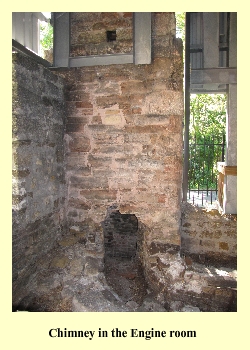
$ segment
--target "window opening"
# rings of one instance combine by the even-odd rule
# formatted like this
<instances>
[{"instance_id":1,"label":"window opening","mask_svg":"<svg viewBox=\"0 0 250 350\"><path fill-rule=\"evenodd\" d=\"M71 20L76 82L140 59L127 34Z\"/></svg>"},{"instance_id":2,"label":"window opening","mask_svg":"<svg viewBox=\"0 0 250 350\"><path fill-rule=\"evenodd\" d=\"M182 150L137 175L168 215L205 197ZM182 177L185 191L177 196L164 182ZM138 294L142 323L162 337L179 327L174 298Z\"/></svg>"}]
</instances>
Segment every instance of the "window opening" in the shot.
<instances>
[{"instance_id":1,"label":"window opening","mask_svg":"<svg viewBox=\"0 0 250 350\"><path fill-rule=\"evenodd\" d=\"M175 13L176 25L176 36L177 38L181 38L183 41L184 44L185 40L185 12L177 12ZM184 45L183 46L184 48Z\"/></svg>"},{"instance_id":2,"label":"window opening","mask_svg":"<svg viewBox=\"0 0 250 350\"><path fill-rule=\"evenodd\" d=\"M47 21L39 21L39 35L40 33L39 39L40 47L40 51L39 53L41 57L45 59L51 63L53 63L53 27L51 24L51 13L49 12L45 12L41 13L47 18Z\"/></svg>"},{"instance_id":3,"label":"window opening","mask_svg":"<svg viewBox=\"0 0 250 350\"><path fill-rule=\"evenodd\" d=\"M53 38L53 27L51 24L51 13L47 12L12 12L12 52L21 52L24 54L34 58L37 62L41 63L45 66L51 66L53 62L52 56ZM45 62L42 58L46 58ZM50 55L47 54L50 52Z\"/></svg>"},{"instance_id":4,"label":"window opening","mask_svg":"<svg viewBox=\"0 0 250 350\"><path fill-rule=\"evenodd\" d=\"M190 99L190 113L189 136L189 159L188 182L188 201L196 205L201 206L212 205L217 199L218 188L217 187L217 174L218 176L217 165L218 162L224 162L225 155L226 113L227 98L226 94L191 94Z\"/></svg>"},{"instance_id":5,"label":"window opening","mask_svg":"<svg viewBox=\"0 0 250 350\"><path fill-rule=\"evenodd\" d=\"M185 19L186 13L184 12L175 12L176 28L176 37L182 39L183 45L183 67L185 63ZM185 74L183 77L183 88L185 94Z\"/></svg>"},{"instance_id":6,"label":"window opening","mask_svg":"<svg viewBox=\"0 0 250 350\"><path fill-rule=\"evenodd\" d=\"M217 186L221 187L220 179L217 179L217 162L225 162L226 143L227 85L216 76L216 69L220 69L220 67L228 67L229 37L229 33L230 13L207 13L204 18L204 13L189 13L187 12L183 18L177 12L176 16L177 32L181 32L181 36L185 42L184 53L184 81L185 107L183 149L183 159L184 163L183 178L183 202L188 201L196 205L203 206L216 204L218 192ZM209 69L214 74L209 81L204 78ZM200 71L204 72L204 77L201 74L197 80L195 75ZM218 26L218 31L216 31L214 26ZM218 60L216 65L217 56L218 54Z\"/></svg>"}]
</instances>

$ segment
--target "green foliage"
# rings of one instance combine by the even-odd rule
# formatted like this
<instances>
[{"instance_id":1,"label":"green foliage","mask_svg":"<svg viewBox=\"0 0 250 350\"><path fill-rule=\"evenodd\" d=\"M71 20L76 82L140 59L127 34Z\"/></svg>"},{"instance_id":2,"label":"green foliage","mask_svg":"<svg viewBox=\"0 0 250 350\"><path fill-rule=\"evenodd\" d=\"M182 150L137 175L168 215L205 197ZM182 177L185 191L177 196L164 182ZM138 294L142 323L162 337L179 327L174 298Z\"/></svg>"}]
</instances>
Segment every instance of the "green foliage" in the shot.
<instances>
[{"instance_id":1,"label":"green foliage","mask_svg":"<svg viewBox=\"0 0 250 350\"><path fill-rule=\"evenodd\" d=\"M189 149L190 158L189 161L189 186L193 189L209 187L211 189L215 189L216 185L216 172L217 162L222 160L222 148L223 138L225 138L226 120L226 104L227 99L226 95L216 94L203 94L199 95L191 95L190 102L190 121L189 136L190 134Z\"/></svg>"},{"instance_id":2,"label":"green foliage","mask_svg":"<svg viewBox=\"0 0 250 350\"><path fill-rule=\"evenodd\" d=\"M218 94L201 94L199 95L191 95L190 98L190 137L211 136L217 136L221 135L225 133L226 119L226 106L227 100L226 95Z\"/></svg>"},{"instance_id":3,"label":"green foliage","mask_svg":"<svg viewBox=\"0 0 250 350\"><path fill-rule=\"evenodd\" d=\"M176 36L181 38L183 41L184 44L185 40L185 12L177 12L175 13L176 21Z\"/></svg>"},{"instance_id":4,"label":"green foliage","mask_svg":"<svg viewBox=\"0 0 250 350\"><path fill-rule=\"evenodd\" d=\"M44 22L40 22L40 42L42 50L48 50L52 48L53 46L53 28L50 23Z\"/></svg>"},{"instance_id":5,"label":"green foliage","mask_svg":"<svg viewBox=\"0 0 250 350\"><path fill-rule=\"evenodd\" d=\"M212 189L216 189L216 174L217 162L222 160L222 149L223 139L225 139L226 121L226 112L227 96L219 94L202 94L198 95L190 95L190 115L189 138L189 171L188 175L189 181L189 187L192 189L204 189L208 188ZM183 46L185 51L185 12L175 12L176 22L176 36L183 40Z\"/></svg>"}]
</instances>

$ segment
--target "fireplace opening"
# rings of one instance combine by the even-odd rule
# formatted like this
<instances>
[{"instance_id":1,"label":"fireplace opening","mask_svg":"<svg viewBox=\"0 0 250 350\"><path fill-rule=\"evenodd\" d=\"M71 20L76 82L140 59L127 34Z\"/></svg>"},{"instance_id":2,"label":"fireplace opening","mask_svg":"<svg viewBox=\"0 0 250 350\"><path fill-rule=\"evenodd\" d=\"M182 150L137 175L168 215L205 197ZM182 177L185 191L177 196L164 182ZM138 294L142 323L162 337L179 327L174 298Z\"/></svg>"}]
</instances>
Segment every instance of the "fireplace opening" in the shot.
<instances>
[{"instance_id":1,"label":"fireplace opening","mask_svg":"<svg viewBox=\"0 0 250 350\"><path fill-rule=\"evenodd\" d=\"M144 277L143 270L139 255L140 255L138 250L140 246L138 224L138 220L135 214L122 214L116 209L110 208L103 223L105 255L104 256L104 271L107 282L110 286L124 302L133 302L139 305L141 305L147 293L147 286Z\"/></svg>"},{"instance_id":2,"label":"fireplace opening","mask_svg":"<svg viewBox=\"0 0 250 350\"><path fill-rule=\"evenodd\" d=\"M130 259L136 256L137 246L137 242L138 220L134 214L122 214L117 210L110 213L109 217L104 221L104 236L105 256L111 257L124 258L128 258Z\"/></svg>"}]
</instances>

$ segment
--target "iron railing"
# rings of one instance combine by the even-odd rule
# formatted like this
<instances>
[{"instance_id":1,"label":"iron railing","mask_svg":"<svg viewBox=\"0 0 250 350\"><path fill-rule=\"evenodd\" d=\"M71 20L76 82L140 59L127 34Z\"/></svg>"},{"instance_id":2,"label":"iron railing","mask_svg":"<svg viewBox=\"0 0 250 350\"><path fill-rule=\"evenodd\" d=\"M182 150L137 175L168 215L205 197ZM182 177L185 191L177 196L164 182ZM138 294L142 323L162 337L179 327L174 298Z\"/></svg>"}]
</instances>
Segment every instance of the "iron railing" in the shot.
<instances>
[{"instance_id":1,"label":"iron railing","mask_svg":"<svg viewBox=\"0 0 250 350\"><path fill-rule=\"evenodd\" d=\"M189 160L188 183L188 200L194 204L202 206L209 202L211 204L217 199L218 187L218 183L217 179L218 175L217 166L217 162L223 162L225 157L225 134L220 136L212 137L207 136L196 138L190 138L189 143Z\"/></svg>"}]
</instances>

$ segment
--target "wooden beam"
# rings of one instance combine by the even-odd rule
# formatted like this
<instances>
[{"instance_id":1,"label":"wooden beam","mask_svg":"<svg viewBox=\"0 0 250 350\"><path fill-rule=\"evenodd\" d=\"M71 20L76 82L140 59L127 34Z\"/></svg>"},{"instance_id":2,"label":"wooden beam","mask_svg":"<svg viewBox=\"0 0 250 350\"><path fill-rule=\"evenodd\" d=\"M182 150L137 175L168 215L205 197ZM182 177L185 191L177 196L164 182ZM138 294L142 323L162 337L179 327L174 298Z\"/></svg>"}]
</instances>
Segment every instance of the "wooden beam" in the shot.
<instances>
[{"instance_id":1,"label":"wooden beam","mask_svg":"<svg viewBox=\"0 0 250 350\"><path fill-rule=\"evenodd\" d=\"M237 166L226 166L225 163L221 162L217 163L217 170L224 175L228 175L237 176Z\"/></svg>"}]
</instances>

